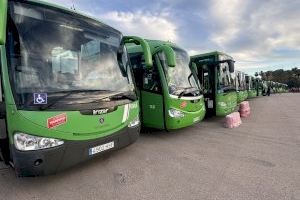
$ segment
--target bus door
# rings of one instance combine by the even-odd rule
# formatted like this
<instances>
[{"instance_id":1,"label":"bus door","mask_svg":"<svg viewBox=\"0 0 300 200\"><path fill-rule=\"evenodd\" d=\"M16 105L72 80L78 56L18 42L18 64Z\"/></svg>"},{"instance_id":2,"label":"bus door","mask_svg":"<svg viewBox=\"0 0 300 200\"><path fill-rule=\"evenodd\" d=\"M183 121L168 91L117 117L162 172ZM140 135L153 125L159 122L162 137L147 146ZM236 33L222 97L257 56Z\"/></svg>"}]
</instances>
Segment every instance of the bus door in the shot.
<instances>
[{"instance_id":1,"label":"bus door","mask_svg":"<svg viewBox=\"0 0 300 200\"><path fill-rule=\"evenodd\" d=\"M206 117L210 117L215 115L216 113L216 105L215 86L215 80L214 76L215 72L215 67L212 65L202 65L199 67L198 65L198 76L199 80L203 87L203 95L205 100L206 110Z\"/></svg>"},{"instance_id":2,"label":"bus door","mask_svg":"<svg viewBox=\"0 0 300 200\"><path fill-rule=\"evenodd\" d=\"M139 98L141 110L141 118L143 126L153 128L161 129L165 129L164 116L164 105L161 81L156 62L153 60L153 67L150 69L144 65L142 56L135 56L131 58L131 63L135 79L136 85L139 91Z\"/></svg>"}]
</instances>

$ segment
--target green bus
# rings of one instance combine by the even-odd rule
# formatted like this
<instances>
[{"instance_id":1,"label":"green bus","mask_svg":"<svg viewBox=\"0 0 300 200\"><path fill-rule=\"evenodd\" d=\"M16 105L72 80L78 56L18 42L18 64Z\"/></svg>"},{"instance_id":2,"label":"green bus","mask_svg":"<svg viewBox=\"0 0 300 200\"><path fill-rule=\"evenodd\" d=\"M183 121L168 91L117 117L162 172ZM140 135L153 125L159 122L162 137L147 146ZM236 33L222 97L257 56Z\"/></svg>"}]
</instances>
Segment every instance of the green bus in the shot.
<instances>
[{"instance_id":1,"label":"green bus","mask_svg":"<svg viewBox=\"0 0 300 200\"><path fill-rule=\"evenodd\" d=\"M146 66L152 66L152 59L149 46L143 39L136 37L123 37L120 32L103 23L74 11L44 2L35 1L14 1L0 0L0 55L1 61L0 120L1 124L0 137L1 157L8 164L13 166L18 176L37 176L51 174L92 158L102 153L122 148L136 141L139 135L140 126L138 101L129 64L129 59L126 48L125 43L139 43L143 48Z\"/></svg>"},{"instance_id":2,"label":"green bus","mask_svg":"<svg viewBox=\"0 0 300 200\"><path fill-rule=\"evenodd\" d=\"M262 91L262 95L265 96L267 95L268 88L270 84L269 82L271 81L269 81L263 80L262 83L263 88Z\"/></svg>"},{"instance_id":3,"label":"green bus","mask_svg":"<svg viewBox=\"0 0 300 200\"><path fill-rule=\"evenodd\" d=\"M278 88L279 86L279 93L284 93L288 92L288 85L281 83L277 83L279 84Z\"/></svg>"},{"instance_id":4,"label":"green bus","mask_svg":"<svg viewBox=\"0 0 300 200\"><path fill-rule=\"evenodd\" d=\"M245 73L240 71L236 71L236 84L237 100L238 104L242 102L243 101L245 101L248 97L248 92L246 84L246 77Z\"/></svg>"},{"instance_id":5,"label":"green bus","mask_svg":"<svg viewBox=\"0 0 300 200\"><path fill-rule=\"evenodd\" d=\"M283 83L282 84L284 94L285 93L289 92L289 86L287 84Z\"/></svg>"},{"instance_id":6,"label":"green bus","mask_svg":"<svg viewBox=\"0 0 300 200\"><path fill-rule=\"evenodd\" d=\"M272 81L268 81L269 84L268 84L271 89L271 93L276 94L274 93L278 93L278 86L277 82Z\"/></svg>"},{"instance_id":7,"label":"green bus","mask_svg":"<svg viewBox=\"0 0 300 200\"><path fill-rule=\"evenodd\" d=\"M154 40L146 40L150 47L153 58L153 67L150 68L145 65L142 50L139 45L132 45L128 46L128 50L135 82L138 89L139 98L141 110L141 119L143 127L148 128L171 130L182 128L192 125L202 120L205 115L205 108L203 95L199 84L189 68L189 61L190 59L186 51L182 49L175 44L170 42Z\"/></svg>"},{"instance_id":8,"label":"green bus","mask_svg":"<svg viewBox=\"0 0 300 200\"><path fill-rule=\"evenodd\" d=\"M262 96L263 88L263 80L262 82L261 78L257 77L255 79L255 86L256 92L256 96Z\"/></svg>"},{"instance_id":9,"label":"green bus","mask_svg":"<svg viewBox=\"0 0 300 200\"><path fill-rule=\"evenodd\" d=\"M216 116L225 116L230 113L234 112L237 105L237 98L235 84L234 61L232 57L224 53L220 52L212 52L203 54L196 55L191 57L191 62L190 66L198 77L199 81L203 87L203 92L205 100L206 107L207 117Z\"/></svg>"},{"instance_id":10,"label":"green bus","mask_svg":"<svg viewBox=\"0 0 300 200\"><path fill-rule=\"evenodd\" d=\"M249 75L246 75L246 86L248 93L247 98L252 98L257 96L256 81L254 77Z\"/></svg>"}]
</instances>

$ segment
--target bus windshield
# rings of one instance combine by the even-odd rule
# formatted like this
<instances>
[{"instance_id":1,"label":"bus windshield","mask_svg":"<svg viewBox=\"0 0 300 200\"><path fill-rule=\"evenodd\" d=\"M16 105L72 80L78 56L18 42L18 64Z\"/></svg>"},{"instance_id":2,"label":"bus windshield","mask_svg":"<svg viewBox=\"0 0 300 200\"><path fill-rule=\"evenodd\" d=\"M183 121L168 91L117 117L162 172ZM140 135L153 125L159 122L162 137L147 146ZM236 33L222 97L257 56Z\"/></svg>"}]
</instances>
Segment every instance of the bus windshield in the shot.
<instances>
[{"instance_id":1,"label":"bus windshield","mask_svg":"<svg viewBox=\"0 0 300 200\"><path fill-rule=\"evenodd\" d=\"M218 72L219 70L218 90L228 90L235 89L234 82L235 78L234 73L230 73L228 63L226 62L222 63L220 63Z\"/></svg>"},{"instance_id":2,"label":"bus windshield","mask_svg":"<svg viewBox=\"0 0 300 200\"><path fill-rule=\"evenodd\" d=\"M195 92L199 94L200 90L199 91L199 86L196 81L189 67L190 58L189 58L188 54L184 50L178 49L174 49L176 57L176 66L174 67L170 67L167 65L166 58L164 53L160 53L159 56L164 68L166 79L168 84L169 92L170 94L177 95L181 93L183 89L194 89Z\"/></svg>"},{"instance_id":3,"label":"bus windshield","mask_svg":"<svg viewBox=\"0 0 300 200\"><path fill-rule=\"evenodd\" d=\"M251 90L252 88L253 90L254 84L254 79L250 76L248 76L247 79L247 89Z\"/></svg>"},{"instance_id":4,"label":"bus windshield","mask_svg":"<svg viewBox=\"0 0 300 200\"><path fill-rule=\"evenodd\" d=\"M237 90L244 90L246 89L246 85L245 74L239 71L238 71L236 75L237 79L236 83L237 85Z\"/></svg>"},{"instance_id":5,"label":"bus windshield","mask_svg":"<svg viewBox=\"0 0 300 200\"><path fill-rule=\"evenodd\" d=\"M126 51L122 51L124 55L118 57L122 37L121 33L103 24L91 19L75 14L26 3L16 2L10 2L9 6L8 35L7 51L9 66L10 79L16 101L19 104L33 104L33 93L46 93L49 95L57 93L71 91L101 91L96 95L106 96L111 93L122 92L133 92L134 88L130 73L126 74L121 72L119 62L128 63L128 60ZM82 98L88 100L87 96L83 94Z\"/></svg>"}]
</instances>

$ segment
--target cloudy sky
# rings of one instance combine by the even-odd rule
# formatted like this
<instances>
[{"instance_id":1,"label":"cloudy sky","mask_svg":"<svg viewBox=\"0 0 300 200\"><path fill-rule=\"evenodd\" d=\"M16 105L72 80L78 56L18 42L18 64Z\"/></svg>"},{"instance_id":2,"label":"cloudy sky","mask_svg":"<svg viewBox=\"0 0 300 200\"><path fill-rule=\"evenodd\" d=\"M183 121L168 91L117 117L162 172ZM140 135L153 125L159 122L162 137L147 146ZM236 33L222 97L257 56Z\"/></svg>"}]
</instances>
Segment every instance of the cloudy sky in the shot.
<instances>
[{"instance_id":1,"label":"cloudy sky","mask_svg":"<svg viewBox=\"0 0 300 200\"><path fill-rule=\"evenodd\" d=\"M93 16L123 32L126 35L135 35L151 39L169 40L176 43L188 51L190 55L216 50L225 52L231 55L235 58L237 68L250 73L260 70L265 70L270 69L300 67L300 0L190 0L52 0L50 1L70 8L74 4L76 9Z\"/></svg>"}]
</instances>

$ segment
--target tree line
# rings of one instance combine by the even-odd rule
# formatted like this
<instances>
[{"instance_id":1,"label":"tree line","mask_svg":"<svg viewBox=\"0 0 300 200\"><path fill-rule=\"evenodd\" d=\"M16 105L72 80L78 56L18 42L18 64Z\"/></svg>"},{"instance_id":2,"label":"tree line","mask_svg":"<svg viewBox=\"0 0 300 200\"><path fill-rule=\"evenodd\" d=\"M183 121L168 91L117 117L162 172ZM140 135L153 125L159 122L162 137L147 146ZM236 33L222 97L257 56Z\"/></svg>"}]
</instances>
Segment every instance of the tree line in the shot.
<instances>
[{"instance_id":1,"label":"tree line","mask_svg":"<svg viewBox=\"0 0 300 200\"><path fill-rule=\"evenodd\" d=\"M256 73L256 75L260 75L262 79L262 80L271 81L287 84L289 88L299 88L300 86L300 69L299 69L296 67L290 70L286 70L280 69L272 71L265 71L267 72L262 71L258 73Z\"/></svg>"}]
</instances>

